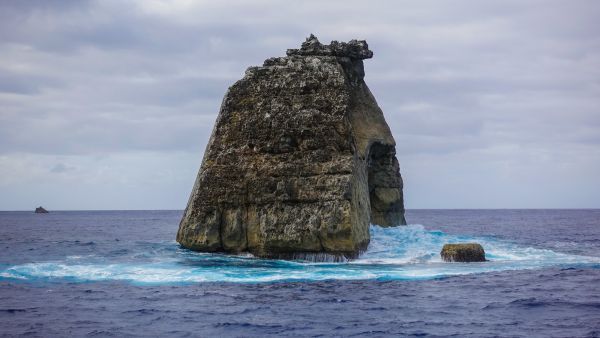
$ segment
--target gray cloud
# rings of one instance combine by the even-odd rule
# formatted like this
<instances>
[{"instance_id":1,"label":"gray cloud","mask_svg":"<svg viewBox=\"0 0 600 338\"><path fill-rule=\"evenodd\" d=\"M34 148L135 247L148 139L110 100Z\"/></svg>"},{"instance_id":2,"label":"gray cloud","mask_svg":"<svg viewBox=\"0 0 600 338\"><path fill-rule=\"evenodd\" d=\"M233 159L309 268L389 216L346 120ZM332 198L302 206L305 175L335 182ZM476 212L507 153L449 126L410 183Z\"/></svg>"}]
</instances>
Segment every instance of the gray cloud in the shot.
<instances>
[{"instance_id":1,"label":"gray cloud","mask_svg":"<svg viewBox=\"0 0 600 338\"><path fill-rule=\"evenodd\" d=\"M282 4L276 2L140 1L0 1L0 172L8 176L1 182L0 204L5 208L25 208L29 197L22 192L39 190L38 181L51 174L83 183L108 208L127 208L130 199L143 198L152 206L182 208L198 165L225 89L243 75L244 70L299 44L311 32L323 40L367 39L376 56L366 62L367 82L379 102L394 133L407 185L408 207L515 207L540 206L596 206L600 196L590 188L600 186L596 173L600 168L600 81L600 5L594 1L452 1L327 2L307 1ZM83 190L60 199L64 209L83 200ZM464 185L487 186L489 200L481 199ZM150 165L159 175L133 173ZM137 189L122 191L122 182L137 182ZM115 205L114 190L127 198ZM571 192L579 189L581 195L561 196L560 191ZM186 167L174 169L167 159ZM46 193L61 194L58 185ZM167 200L156 190L169 191ZM515 199L510 193L528 198ZM13 197L21 190L22 199Z\"/></svg>"},{"instance_id":2,"label":"gray cloud","mask_svg":"<svg viewBox=\"0 0 600 338\"><path fill-rule=\"evenodd\" d=\"M66 165L63 163L57 163L57 164L53 166L50 170L51 173L63 173L75 170L75 167L73 167Z\"/></svg>"}]
</instances>

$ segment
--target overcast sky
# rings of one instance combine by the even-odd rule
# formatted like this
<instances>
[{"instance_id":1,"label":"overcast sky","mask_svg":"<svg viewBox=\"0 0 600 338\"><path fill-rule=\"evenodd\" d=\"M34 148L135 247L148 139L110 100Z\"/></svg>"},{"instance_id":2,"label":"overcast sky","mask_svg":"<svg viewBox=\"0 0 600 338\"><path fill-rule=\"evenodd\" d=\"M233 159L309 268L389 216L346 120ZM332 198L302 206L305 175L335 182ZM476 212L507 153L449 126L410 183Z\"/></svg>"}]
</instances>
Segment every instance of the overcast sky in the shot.
<instances>
[{"instance_id":1,"label":"overcast sky","mask_svg":"<svg viewBox=\"0 0 600 338\"><path fill-rule=\"evenodd\" d=\"M242 77L246 68L273 56L284 56L286 48L296 48L312 32L323 42L366 38L375 58L365 61L366 80L384 112L397 143L397 151L405 184L406 208L600 208L600 1L343 1L335 2L313 1L16 1L0 0L0 210L31 210L40 204L50 209L184 209L226 87Z\"/></svg>"}]
</instances>

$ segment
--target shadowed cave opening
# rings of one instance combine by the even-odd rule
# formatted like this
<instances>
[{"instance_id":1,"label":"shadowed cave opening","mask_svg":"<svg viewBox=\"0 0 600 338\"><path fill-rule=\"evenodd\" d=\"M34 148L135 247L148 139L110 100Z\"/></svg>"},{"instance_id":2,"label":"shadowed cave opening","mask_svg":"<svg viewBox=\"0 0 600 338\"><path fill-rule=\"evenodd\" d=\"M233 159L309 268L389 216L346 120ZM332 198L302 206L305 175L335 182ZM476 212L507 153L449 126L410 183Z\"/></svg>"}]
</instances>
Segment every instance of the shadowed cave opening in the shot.
<instances>
[{"instance_id":1,"label":"shadowed cave opening","mask_svg":"<svg viewBox=\"0 0 600 338\"><path fill-rule=\"evenodd\" d=\"M370 204L370 223L382 226L394 226L404 224L402 196L400 192L402 183L399 172L399 164L395 156L395 146L375 142L370 146L367 157L368 185Z\"/></svg>"}]
</instances>

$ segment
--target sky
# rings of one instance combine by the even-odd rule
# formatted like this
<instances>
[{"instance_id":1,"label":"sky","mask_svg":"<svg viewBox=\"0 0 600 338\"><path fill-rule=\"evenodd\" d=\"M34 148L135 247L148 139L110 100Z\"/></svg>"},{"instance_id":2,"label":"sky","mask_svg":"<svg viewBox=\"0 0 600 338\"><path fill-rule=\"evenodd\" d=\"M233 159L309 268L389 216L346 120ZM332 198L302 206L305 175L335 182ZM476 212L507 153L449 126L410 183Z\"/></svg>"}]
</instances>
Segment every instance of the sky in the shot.
<instances>
[{"instance_id":1,"label":"sky","mask_svg":"<svg viewBox=\"0 0 600 338\"><path fill-rule=\"evenodd\" d=\"M323 42L366 39L375 57L365 61L366 81L383 111L395 137L403 181L406 208L600 208L600 2L596 1L160 1L20 1L0 0L0 210L31 210L40 204L50 210L132 209L184 209L224 93L251 66L261 65L266 58L285 55L286 48L296 48L312 32Z\"/></svg>"}]
</instances>

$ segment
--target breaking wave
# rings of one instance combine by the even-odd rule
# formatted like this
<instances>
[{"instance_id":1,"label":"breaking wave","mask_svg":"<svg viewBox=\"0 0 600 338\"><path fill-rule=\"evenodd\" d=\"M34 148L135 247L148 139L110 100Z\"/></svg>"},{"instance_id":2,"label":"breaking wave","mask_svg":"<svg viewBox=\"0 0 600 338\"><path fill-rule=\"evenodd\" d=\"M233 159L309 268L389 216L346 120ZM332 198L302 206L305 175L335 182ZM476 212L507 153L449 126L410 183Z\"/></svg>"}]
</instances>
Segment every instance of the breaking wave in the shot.
<instances>
[{"instance_id":1,"label":"breaking wave","mask_svg":"<svg viewBox=\"0 0 600 338\"><path fill-rule=\"evenodd\" d=\"M343 263L314 263L303 261L291 261L258 259L249 255L243 256L198 253L183 249L174 241L157 243L137 242L127 249L114 250L110 256L69 256L59 261L35 262L17 265L0 265L0 280L49 281L63 280L80 282L118 280L139 284L157 284L215 282L229 282L252 283L282 281L356 280L374 279L379 280L407 280L439 278L448 276L508 270L537 269L551 266L600 268L600 257L579 256L538 248L520 246L510 242L490 237L480 237L452 235L439 231L426 230L422 225L410 225L405 227L385 228L371 226L371 241L368 251L357 260ZM441 261L439 253L444 243L480 242L485 249L488 262L478 263L446 263Z\"/></svg>"}]
</instances>

